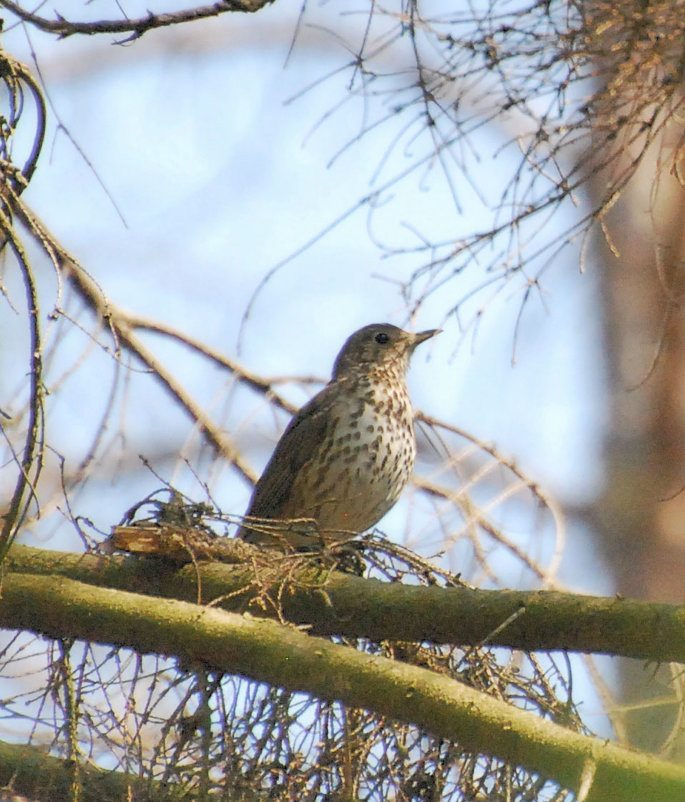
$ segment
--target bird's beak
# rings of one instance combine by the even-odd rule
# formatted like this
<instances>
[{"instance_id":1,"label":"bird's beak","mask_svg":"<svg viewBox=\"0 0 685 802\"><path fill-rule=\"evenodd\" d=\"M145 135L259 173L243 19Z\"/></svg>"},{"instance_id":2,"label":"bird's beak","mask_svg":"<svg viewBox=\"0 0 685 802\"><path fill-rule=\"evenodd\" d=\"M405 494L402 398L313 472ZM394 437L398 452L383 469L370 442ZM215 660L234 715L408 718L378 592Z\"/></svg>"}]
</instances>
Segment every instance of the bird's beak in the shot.
<instances>
[{"instance_id":1,"label":"bird's beak","mask_svg":"<svg viewBox=\"0 0 685 802\"><path fill-rule=\"evenodd\" d=\"M425 341L433 337L438 334L443 330L439 329L435 329L433 330L429 330L413 334L412 350Z\"/></svg>"}]
</instances>

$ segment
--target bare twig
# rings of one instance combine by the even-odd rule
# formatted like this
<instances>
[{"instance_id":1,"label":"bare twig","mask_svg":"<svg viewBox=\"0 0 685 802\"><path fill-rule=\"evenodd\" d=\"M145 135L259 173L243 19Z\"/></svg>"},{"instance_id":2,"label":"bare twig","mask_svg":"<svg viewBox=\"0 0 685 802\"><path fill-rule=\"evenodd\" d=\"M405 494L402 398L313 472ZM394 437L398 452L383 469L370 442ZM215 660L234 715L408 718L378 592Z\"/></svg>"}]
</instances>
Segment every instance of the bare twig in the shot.
<instances>
[{"instance_id":1,"label":"bare twig","mask_svg":"<svg viewBox=\"0 0 685 802\"><path fill-rule=\"evenodd\" d=\"M274 0L220 0L215 3L174 12L156 14L149 11L147 16L135 19L113 20L103 20L92 22L72 22L58 14L58 19L51 20L24 9L12 0L0 0L0 7L6 8L22 20L47 33L51 33L63 38L76 34L94 35L108 33L130 33L122 42L127 42L141 37L150 30L217 16L227 12L255 13Z\"/></svg>"}]
</instances>

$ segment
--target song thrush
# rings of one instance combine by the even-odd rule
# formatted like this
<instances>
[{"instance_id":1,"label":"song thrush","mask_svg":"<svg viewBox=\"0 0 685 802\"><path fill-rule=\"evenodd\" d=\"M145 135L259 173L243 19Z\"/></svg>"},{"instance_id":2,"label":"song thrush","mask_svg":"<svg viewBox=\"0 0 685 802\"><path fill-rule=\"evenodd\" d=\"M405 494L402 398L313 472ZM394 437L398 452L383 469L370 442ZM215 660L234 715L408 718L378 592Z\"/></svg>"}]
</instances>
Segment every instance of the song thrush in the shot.
<instances>
[{"instance_id":1,"label":"song thrush","mask_svg":"<svg viewBox=\"0 0 685 802\"><path fill-rule=\"evenodd\" d=\"M308 547L317 544L331 544L352 537L377 523L396 502L413 469L416 450L413 423L413 412L406 384L406 375L411 355L418 345L438 333L436 329L413 334L389 324L371 324L350 335L337 357L330 383L300 409L287 426L254 490L239 536L251 543L273 546ZM313 519L315 527L298 525L284 523L291 519Z\"/></svg>"}]
</instances>

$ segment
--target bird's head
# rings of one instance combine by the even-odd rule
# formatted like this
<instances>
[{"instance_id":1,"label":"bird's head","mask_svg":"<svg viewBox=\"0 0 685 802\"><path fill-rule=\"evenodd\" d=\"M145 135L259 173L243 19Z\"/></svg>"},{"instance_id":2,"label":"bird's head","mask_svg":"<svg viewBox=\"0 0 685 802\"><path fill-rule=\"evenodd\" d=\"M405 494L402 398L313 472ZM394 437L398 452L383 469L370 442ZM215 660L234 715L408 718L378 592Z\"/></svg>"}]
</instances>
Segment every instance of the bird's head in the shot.
<instances>
[{"instance_id":1,"label":"bird's head","mask_svg":"<svg viewBox=\"0 0 685 802\"><path fill-rule=\"evenodd\" d=\"M333 381L349 375L370 374L378 372L391 372L402 377L407 370L411 355L418 345L439 333L439 329L420 332L415 334L403 330L391 324L371 324L355 332L348 338L336 359L333 371Z\"/></svg>"}]
</instances>

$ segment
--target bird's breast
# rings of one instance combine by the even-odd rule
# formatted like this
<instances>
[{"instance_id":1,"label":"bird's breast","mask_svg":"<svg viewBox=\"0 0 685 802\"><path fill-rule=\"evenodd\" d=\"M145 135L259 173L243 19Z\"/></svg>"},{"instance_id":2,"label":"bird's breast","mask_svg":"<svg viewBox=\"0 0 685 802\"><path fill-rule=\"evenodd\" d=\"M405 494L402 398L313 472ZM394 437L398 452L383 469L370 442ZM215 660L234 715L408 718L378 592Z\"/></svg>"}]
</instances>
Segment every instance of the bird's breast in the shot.
<instances>
[{"instance_id":1,"label":"bird's breast","mask_svg":"<svg viewBox=\"0 0 685 802\"><path fill-rule=\"evenodd\" d=\"M293 495L293 514L316 519L322 533L328 530L359 533L376 524L397 500L413 469L415 450L412 409L406 387L400 386L386 389L370 386L361 386L339 400L333 409L325 440L299 475Z\"/></svg>"}]
</instances>

